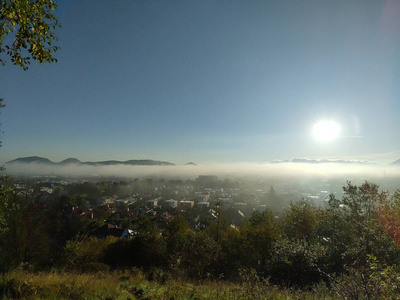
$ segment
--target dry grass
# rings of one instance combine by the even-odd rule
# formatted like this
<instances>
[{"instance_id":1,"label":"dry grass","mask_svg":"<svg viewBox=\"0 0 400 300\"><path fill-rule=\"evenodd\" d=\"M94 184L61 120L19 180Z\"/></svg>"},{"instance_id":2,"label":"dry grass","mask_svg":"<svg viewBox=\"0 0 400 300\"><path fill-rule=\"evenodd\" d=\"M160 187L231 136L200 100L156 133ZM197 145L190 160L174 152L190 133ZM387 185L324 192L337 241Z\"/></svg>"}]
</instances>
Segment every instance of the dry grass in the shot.
<instances>
[{"instance_id":1,"label":"dry grass","mask_svg":"<svg viewBox=\"0 0 400 300\"><path fill-rule=\"evenodd\" d=\"M230 299L329 299L326 294L315 292L305 292L289 290L283 290L266 285L256 286L256 293L244 285L239 285L218 281L195 283L171 280L162 283L147 280L140 270L135 269L131 271L83 274L79 273L55 272L33 273L22 271L13 271L0 276L0 298L5 299L105 299L112 300L125 299Z\"/></svg>"}]
</instances>

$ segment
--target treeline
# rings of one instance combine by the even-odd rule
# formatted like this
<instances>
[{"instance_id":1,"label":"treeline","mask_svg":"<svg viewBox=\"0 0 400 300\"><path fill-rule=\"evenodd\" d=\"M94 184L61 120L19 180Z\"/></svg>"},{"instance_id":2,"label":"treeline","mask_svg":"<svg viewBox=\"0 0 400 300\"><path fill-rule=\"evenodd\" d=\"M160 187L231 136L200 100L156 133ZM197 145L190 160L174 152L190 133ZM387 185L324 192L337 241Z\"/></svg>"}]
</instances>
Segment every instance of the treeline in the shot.
<instances>
[{"instance_id":1,"label":"treeline","mask_svg":"<svg viewBox=\"0 0 400 300\"><path fill-rule=\"evenodd\" d=\"M138 268L158 279L165 280L172 278L195 280L219 279L236 282L247 273L261 281L266 279L269 283L287 287L308 288L323 283L329 287L338 287L348 296L370 290L382 296L400 295L396 279L400 274L397 269L400 260L400 192L390 195L384 191L380 191L377 185L366 182L359 187L347 182L342 199L330 194L325 204L317 206L306 200L299 200L279 214L270 211L256 212L239 227L230 226L222 211L218 211L218 218L202 230L193 230L182 216L177 216L169 221L165 229L159 229L148 218L139 218L129 226L135 237L123 239L112 238L98 239L81 234L83 228L88 231L101 225L79 218L66 218L64 214L67 204L63 196L49 203L25 199L6 188L2 188L1 201L0 263L3 270L9 270L27 262L31 268L39 270L47 269L84 272L92 272Z\"/></svg>"}]
</instances>

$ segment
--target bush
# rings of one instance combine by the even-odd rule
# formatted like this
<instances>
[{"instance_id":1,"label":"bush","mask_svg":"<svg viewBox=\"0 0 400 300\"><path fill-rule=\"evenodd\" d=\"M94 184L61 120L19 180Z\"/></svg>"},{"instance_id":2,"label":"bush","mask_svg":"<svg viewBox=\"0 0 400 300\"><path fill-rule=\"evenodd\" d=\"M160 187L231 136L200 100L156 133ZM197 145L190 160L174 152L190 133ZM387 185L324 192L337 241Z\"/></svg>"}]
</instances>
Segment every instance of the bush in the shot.
<instances>
[{"instance_id":1,"label":"bush","mask_svg":"<svg viewBox=\"0 0 400 300\"><path fill-rule=\"evenodd\" d=\"M239 272L239 276L241 283L241 289L242 287L243 294L247 295L251 299L261 299L264 297L262 296L266 294L268 287L269 289L269 284L268 279L261 280L259 276L257 274L256 270L252 269L240 269Z\"/></svg>"},{"instance_id":2,"label":"bush","mask_svg":"<svg viewBox=\"0 0 400 300\"><path fill-rule=\"evenodd\" d=\"M92 237L88 238L80 238L70 241L68 241L65 247L65 253L63 258L64 268L68 270L73 270L83 272L91 272L106 271L110 268L104 262L106 251L111 245L115 243L118 239L114 237L109 237L105 239L99 239Z\"/></svg>"},{"instance_id":3,"label":"bush","mask_svg":"<svg viewBox=\"0 0 400 300\"><path fill-rule=\"evenodd\" d=\"M326 256L326 248L318 244L309 244L305 241L289 241L287 238L279 241L274 245L272 258L266 262L265 269L265 274L269 276L272 283L280 284L286 286L304 287L312 285L318 282L322 279L322 276L318 269L322 264L322 262Z\"/></svg>"},{"instance_id":4,"label":"bush","mask_svg":"<svg viewBox=\"0 0 400 300\"><path fill-rule=\"evenodd\" d=\"M388 267L380 264L376 257L372 255L368 255L366 261L368 266L361 268L348 268L347 273L340 276L333 276L327 275L330 279L332 284L332 288L341 298L352 299L399 299L400 295L400 288L398 284L400 277L400 270L398 266L390 266Z\"/></svg>"},{"instance_id":5,"label":"bush","mask_svg":"<svg viewBox=\"0 0 400 300\"><path fill-rule=\"evenodd\" d=\"M149 270L147 278L152 281L157 281L157 282L162 284L170 280L171 280L171 274L162 270L162 269L157 268L153 267Z\"/></svg>"}]
</instances>

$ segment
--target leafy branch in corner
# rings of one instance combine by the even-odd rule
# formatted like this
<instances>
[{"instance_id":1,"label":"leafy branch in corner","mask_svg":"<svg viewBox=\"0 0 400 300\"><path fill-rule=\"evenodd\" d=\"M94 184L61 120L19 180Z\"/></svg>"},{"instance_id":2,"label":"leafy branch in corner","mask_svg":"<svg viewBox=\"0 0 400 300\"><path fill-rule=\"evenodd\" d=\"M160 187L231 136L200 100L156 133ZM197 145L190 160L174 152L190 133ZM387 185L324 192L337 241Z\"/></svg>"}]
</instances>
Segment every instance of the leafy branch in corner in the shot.
<instances>
[{"instance_id":1,"label":"leafy branch in corner","mask_svg":"<svg viewBox=\"0 0 400 300\"><path fill-rule=\"evenodd\" d=\"M58 61L53 55L60 47L53 45L53 41L57 41L58 37L55 34L54 30L61 26L59 21L53 13L57 7L57 3L53 0L4 0L0 2L0 54L6 54L10 59L13 64L21 67L25 70L27 69L31 59L38 61L39 63L52 62ZM6 59L0 57L0 64L5 65Z\"/></svg>"}]
</instances>

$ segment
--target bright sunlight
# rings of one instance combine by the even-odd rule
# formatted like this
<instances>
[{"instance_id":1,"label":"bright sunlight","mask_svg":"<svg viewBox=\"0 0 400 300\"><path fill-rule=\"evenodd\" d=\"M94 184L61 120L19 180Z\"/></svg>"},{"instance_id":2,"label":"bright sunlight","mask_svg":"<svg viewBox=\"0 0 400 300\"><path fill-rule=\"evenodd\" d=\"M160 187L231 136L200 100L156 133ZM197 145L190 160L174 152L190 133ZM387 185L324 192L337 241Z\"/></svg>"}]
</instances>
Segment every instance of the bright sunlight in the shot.
<instances>
[{"instance_id":1,"label":"bright sunlight","mask_svg":"<svg viewBox=\"0 0 400 300\"><path fill-rule=\"evenodd\" d=\"M337 122L330 120L321 120L314 125L313 130L313 134L314 138L320 141L328 142L333 140L338 137L340 130L340 126Z\"/></svg>"}]
</instances>

